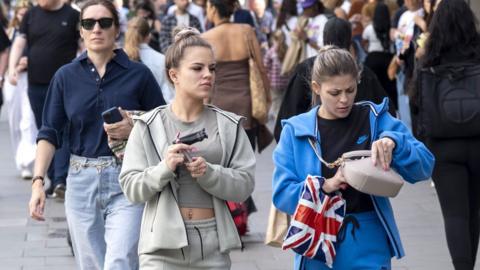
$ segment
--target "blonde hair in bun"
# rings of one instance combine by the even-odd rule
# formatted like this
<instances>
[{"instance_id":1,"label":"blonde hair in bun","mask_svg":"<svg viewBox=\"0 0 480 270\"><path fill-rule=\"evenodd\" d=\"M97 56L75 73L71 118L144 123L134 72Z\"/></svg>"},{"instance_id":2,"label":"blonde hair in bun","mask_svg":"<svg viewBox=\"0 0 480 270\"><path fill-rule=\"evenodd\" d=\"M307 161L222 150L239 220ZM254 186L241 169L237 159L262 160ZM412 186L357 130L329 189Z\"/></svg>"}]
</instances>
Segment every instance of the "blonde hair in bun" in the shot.
<instances>
[{"instance_id":1,"label":"blonde hair in bun","mask_svg":"<svg viewBox=\"0 0 480 270\"><path fill-rule=\"evenodd\" d=\"M166 72L168 80L173 83L169 75L169 70L173 68L178 68L181 61L184 55L186 49L190 47L202 47L207 48L213 51L212 46L205 40L200 36L200 32L195 28L189 27L175 27L172 32L173 42L168 48L165 54L165 58Z\"/></svg>"},{"instance_id":2,"label":"blonde hair in bun","mask_svg":"<svg viewBox=\"0 0 480 270\"><path fill-rule=\"evenodd\" d=\"M192 36L200 36L200 33L196 28L192 27L175 27L172 31L173 42L176 43L181 40L184 39L188 38Z\"/></svg>"}]
</instances>

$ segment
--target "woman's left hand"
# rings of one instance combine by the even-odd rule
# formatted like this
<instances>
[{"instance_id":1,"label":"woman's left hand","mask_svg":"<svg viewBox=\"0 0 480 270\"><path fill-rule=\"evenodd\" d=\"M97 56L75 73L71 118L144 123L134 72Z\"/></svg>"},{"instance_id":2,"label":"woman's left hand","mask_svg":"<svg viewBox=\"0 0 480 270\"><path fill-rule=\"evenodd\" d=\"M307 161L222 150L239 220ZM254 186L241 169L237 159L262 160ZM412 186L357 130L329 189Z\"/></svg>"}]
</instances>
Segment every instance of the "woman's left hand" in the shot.
<instances>
[{"instance_id":1,"label":"woman's left hand","mask_svg":"<svg viewBox=\"0 0 480 270\"><path fill-rule=\"evenodd\" d=\"M207 169L207 165L205 159L202 157L193 157L193 161L191 162L185 163L185 165L187 169L191 174L191 175L193 178L197 178L202 176L205 175Z\"/></svg>"},{"instance_id":2,"label":"woman's left hand","mask_svg":"<svg viewBox=\"0 0 480 270\"><path fill-rule=\"evenodd\" d=\"M120 113L122 114L123 118L122 120L116 123L110 124L104 123L104 129L107 134L109 138L109 139L120 140L128 139L128 138L133 127L130 117L128 116L126 111L120 108L119 109Z\"/></svg>"},{"instance_id":3,"label":"woman's left hand","mask_svg":"<svg viewBox=\"0 0 480 270\"><path fill-rule=\"evenodd\" d=\"M386 137L383 138L378 140L374 142L373 142L371 150L372 158L372 160L375 166L379 163L385 171L390 169L390 164L392 160L392 156L393 150L396 146L395 142L391 139Z\"/></svg>"}]
</instances>

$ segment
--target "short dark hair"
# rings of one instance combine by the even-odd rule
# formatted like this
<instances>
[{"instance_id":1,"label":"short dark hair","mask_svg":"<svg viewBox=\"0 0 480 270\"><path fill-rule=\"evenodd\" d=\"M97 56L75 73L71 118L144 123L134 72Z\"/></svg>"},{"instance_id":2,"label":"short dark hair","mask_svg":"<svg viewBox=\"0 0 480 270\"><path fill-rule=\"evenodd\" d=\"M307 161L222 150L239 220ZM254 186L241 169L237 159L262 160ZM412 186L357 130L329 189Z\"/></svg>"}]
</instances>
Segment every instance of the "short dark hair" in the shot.
<instances>
[{"instance_id":1,"label":"short dark hair","mask_svg":"<svg viewBox=\"0 0 480 270\"><path fill-rule=\"evenodd\" d=\"M325 25L324 29L323 38L323 43L326 45L334 45L342 49L349 50L351 45L352 35L352 30L351 25L348 21L338 18L334 17L329 19Z\"/></svg>"},{"instance_id":2,"label":"short dark hair","mask_svg":"<svg viewBox=\"0 0 480 270\"><path fill-rule=\"evenodd\" d=\"M112 1L106 0L89 0L82 6L80 14L80 20L84 19L83 18L83 15L86 9L91 6L100 5L104 6L107 10L109 10L112 15L114 21L114 25L118 28L120 24L119 20L119 16L115 6L114 5Z\"/></svg>"}]
</instances>

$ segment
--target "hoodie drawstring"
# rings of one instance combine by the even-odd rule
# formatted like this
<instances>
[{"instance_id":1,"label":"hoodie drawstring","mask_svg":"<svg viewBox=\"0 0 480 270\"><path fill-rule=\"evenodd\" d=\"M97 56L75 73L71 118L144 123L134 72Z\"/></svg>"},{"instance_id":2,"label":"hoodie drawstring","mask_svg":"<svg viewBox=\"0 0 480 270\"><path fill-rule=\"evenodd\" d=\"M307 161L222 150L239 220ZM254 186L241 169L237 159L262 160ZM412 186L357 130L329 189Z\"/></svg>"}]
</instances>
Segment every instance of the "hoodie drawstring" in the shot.
<instances>
[{"instance_id":1,"label":"hoodie drawstring","mask_svg":"<svg viewBox=\"0 0 480 270\"><path fill-rule=\"evenodd\" d=\"M194 228L197 232L199 236L201 249L201 255L203 261L204 259L204 254L203 245L203 241L201 233L198 227L194 226Z\"/></svg>"}]
</instances>

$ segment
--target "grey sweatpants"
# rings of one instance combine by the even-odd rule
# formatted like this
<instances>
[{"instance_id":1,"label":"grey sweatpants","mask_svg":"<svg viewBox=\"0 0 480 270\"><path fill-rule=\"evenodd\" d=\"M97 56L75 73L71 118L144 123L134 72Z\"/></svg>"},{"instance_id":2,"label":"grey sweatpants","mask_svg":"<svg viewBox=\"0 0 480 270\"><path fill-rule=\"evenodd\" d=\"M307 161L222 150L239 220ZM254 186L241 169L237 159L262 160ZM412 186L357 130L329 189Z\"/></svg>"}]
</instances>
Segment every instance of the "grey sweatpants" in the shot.
<instances>
[{"instance_id":1,"label":"grey sweatpants","mask_svg":"<svg viewBox=\"0 0 480 270\"><path fill-rule=\"evenodd\" d=\"M179 249L165 249L159 250L153 253L145 254L141 254L139 258L141 270L194 270L198 269L227 270L231 268L231 261L228 253L220 253L218 237L215 218L210 219L190 221L185 221L189 246Z\"/></svg>"}]
</instances>

